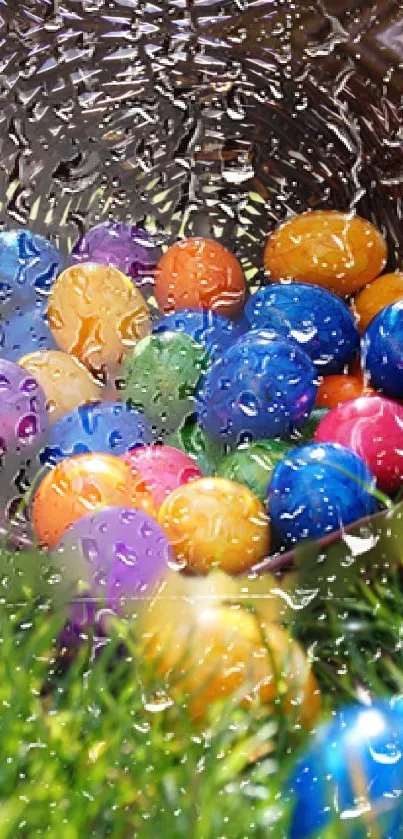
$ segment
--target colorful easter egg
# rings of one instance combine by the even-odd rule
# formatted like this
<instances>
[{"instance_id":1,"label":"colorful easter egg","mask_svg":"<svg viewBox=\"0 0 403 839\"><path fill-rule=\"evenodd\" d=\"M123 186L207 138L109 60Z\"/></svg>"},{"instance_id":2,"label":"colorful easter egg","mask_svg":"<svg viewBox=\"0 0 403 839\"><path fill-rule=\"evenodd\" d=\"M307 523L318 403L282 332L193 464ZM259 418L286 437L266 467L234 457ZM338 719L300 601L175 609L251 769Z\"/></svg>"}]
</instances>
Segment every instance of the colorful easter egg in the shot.
<instances>
[{"instance_id":1,"label":"colorful easter egg","mask_svg":"<svg viewBox=\"0 0 403 839\"><path fill-rule=\"evenodd\" d=\"M128 464L118 457L102 454L85 454L63 460L45 475L35 495L32 506L32 518L37 540L42 546L55 547L67 529L73 524L87 514L96 512L107 506L138 508L151 515L155 512L154 504L145 482Z\"/></svg>"},{"instance_id":2,"label":"colorful easter egg","mask_svg":"<svg viewBox=\"0 0 403 839\"><path fill-rule=\"evenodd\" d=\"M264 254L264 264L272 282L292 280L321 286L343 297L357 291L379 276L386 263L387 257L387 249L385 241L377 229L368 221L350 213L320 210L305 213L293 217L278 228L268 239Z\"/></svg>"},{"instance_id":3,"label":"colorful easter egg","mask_svg":"<svg viewBox=\"0 0 403 839\"><path fill-rule=\"evenodd\" d=\"M90 262L113 266L133 280L138 287L145 285L152 280L157 262L160 257L160 251L155 245L153 238L147 231L142 228L125 224L121 222L109 221L100 224L92 228L76 241L73 247L70 259L74 263Z\"/></svg>"},{"instance_id":4,"label":"colorful easter egg","mask_svg":"<svg viewBox=\"0 0 403 839\"><path fill-rule=\"evenodd\" d=\"M272 330L279 335L294 341L309 355L320 373L324 375L342 370L345 364L349 362L359 345L359 337L352 314L341 299L323 288L305 283L276 283L260 289L250 297L245 307L245 311L252 329Z\"/></svg>"},{"instance_id":5,"label":"colorful easter egg","mask_svg":"<svg viewBox=\"0 0 403 839\"><path fill-rule=\"evenodd\" d=\"M329 411L319 424L315 434L315 441L337 443L350 449L362 458L375 477L379 487L382 491L393 493L399 490L403 482L403 406L382 396L355 399Z\"/></svg>"},{"instance_id":6,"label":"colorful easter egg","mask_svg":"<svg viewBox=\"0 0 403 839\"><path fill-rule=\"evenodd\" d=\"M129 278L113 267L89 262L71 266L60 275L54 285L49 299L48 314L49 324L56 342L61 349L76 357L91 370L98 373L115 368L140 339L150 332L149 312L145 300Z\"/></svg>"},{"instance_id":7,"label":"colorful easter egg","mask_svg":"<svg viewBox=\"0 0 403 839\"><path fill-rule=\"evenodd\" d=\"M208 310L184 309L183 310L166 315L158 320L153 326L153 333L157 334L165 331L182 332L186 333L205 348L212 360L218 358L222 353L236 342L248 329L248 325L244 320L234 321Z\"/></svg>"},{"instance_id":8,"label":"colorful easter egg","mask_svg":"<svg viewBox=\"0 0 403 839\"><path fill-rule=\"evenodd\" d=\"M207 573L212 568L219 568L228 573L240 574L260 562L268 555L270 547L270 527L268 517L260 500L246 487L223 478L209 477L193 481L177 489L168 496L159 510L158 519L173 547L178 562L185 567L200 573Z\"/></svg>"},{"instance_id":9,"label":"colorful easter egg","mask_svg":"<svg viewBox=\"0 0 403 839\"><path fill-rule=\"evenodd\" d=\"M309 839L314 836L325 836L328 827L333 835L345 835L352 839L367 839L370 835L390 839L400 839L403 816L402 788L403 784L403 716L401 697L375 701L370 705L355 704L338 711L334 719L322 725L313 736L306 750L299 760L288 785L294 799L294 806L289 839Z\"/></svg>"},{"instance_id":10,"label":"colorful easter egg","mask_svg":"<svg viewBox=\"0 0 403 839\"><path fill-rule=\"evenodd\" d=\"M369 375L371 384L386 395L398 399L403 399L403 301L386 307L371 321L363 337L362 348L363 364Z\"/></svg>"},{"instance_id":11,"label":"colorful easter egg","mask_svg":"<svg viewBox=\"0 0 403 839\"><path fill-rule=\"evenodd\" d=\"M168 445L142 446L132 450L123 457L145 480L157 509L161 506L167 496L179 487L191 481L202 477L202 473L194 461L183 452Z\"/></svg>"},{"instance_id":12,"label":"colorful easter egg","mask_svg":"<svg viewBox=\"0 0 403 839\"><path fill-rule=\"evenodd\" d=\"M376 395L376 391L365 383L364 378L347 374L337 374L324 377L319 386L316 401L317 408L333 408L352 399L367 396L372 396Z\"/></svg>"},{"instance_id":13,"label":"colorful easter egg","mask_svg":"<svg viewBox=\"0 0 403 839\"><path fill-rule=\"evenodd\" d=\"M152 429L146 417L128 406L120 402L98 402L81 406L74 411L61 417L51 428L47 438L47 444L42 455L42 462L52 465L67 457L85 453L100 453L118 456L137 446L143 446L152 442Z\"/></svg>"},{"instance_id":14,"label":"colorful easter egg","mask_svg":"<svg viewBox=\"0 0 403 839\"><path fill-rule=\"evenodd\" d=\"M242 338L212 365L201 382L197 398L199 419L205 431L217 438L235 445L247 441L288 435L293 430L302 426L314 405L317 389L315 368L308 356L293 343L284 339L274 338L263 331L253 330Z\"/></svg>"},{"instance_id":15,"label":"colorful easter egg","mask_svg":"<svg viewBox=\"0 0 403 839\"><path fill-rule=\"evenodd\" d=\"M0 358L0 452L1 456L29 455L39 446L48 427L48 418L46 408L46 400L44 392L37 380L30 373L14 363Z\"/></svg>"},{"instance_id":16,"label":"colorful easter egg","mask_svg":"<svg viewBox=\"0 0 403 839\"><path fill-rule=\"evenodd\" d=\"M358 328L363 334L374 317L387 306L403 300L403 272L396 272L382 275L361 290L354 300L353 308L357 321Z\"/></svg>"},{"instance_id":17,"label":"colorful easter egg","mask_svg":"<svg viewBox=\"0 0 403 839\"><path fill-rule=\"evenodd\" d=\"M186 417L194 412L194 394L200 378L208 363L208 357L205 349L184 333L166 332L144 338L130 354L127 358L123 370L124 383L123 396L133 407L143 411L160 432L168 433L177 429Z\"/></svg>"},{"instance_id":18,"label":"colorful easter egg","mask_svg":"<svg viewBox=\"0 0 403 839\"><path fill-rule=\"evenodd\" d=\"M218 476L234 481L247 487L264 503L267 499L268 485L273 471L276 465L295 446L284 441L270 440L240 447L223 458L217 470Z\"/></svg>"},{"instance_id":19,"label":"colorful easter egg","mask_svg":"<svg viewBox=\"0 0 403 839\"><path fill-rule=\"evenodd\" d=\"M53 244L43 237L26 230L0 231L0 306L5 306L6 311L12 311L16 306L29 304L33 306L48 295L57 276L63 268L63 260L60 254Z\"/></svg>"},{"instance_id":20,"label":"colorful easter egg","mask_svg":"<svg viewBox=\"0 0 403 839\"><path fill-rule=\"evenodd\" d=\"M171 435L166 438L166 444L179 449L188 454L191 459L197 463L203 475L211 475L215 473L224 454L226 453L225 446L212 439L205 433L196 420L191 417L187 420Z\"/></svg>"},{"instance_id":21,"label":"colorful easter egg","mask_svg":"<svg viewBox=\"0 0 403 839\"><path fill-rule=\"evenodd\" d=\"M46 315L41 307L17 308L0 324L0 354L2 358L15 362L23 356L36 351L56 349L56 345L48 324Z\"/></svg>"},{"instance_id":22,"label":"colorful easter egg","mask_svg":"<svg viewBox=\"0 0 403 839\"><path fill-rule=\"evenodd\" d=\"M80 596L85 592L84 600L87 605L87 618L89 625L98 610L109 609L118 614L131 615L136 613L139 600L152 595L173 561L173 554L166 537L157 522L142 510L126 507L115 506L104 508L81 518L68 529L52 553L53 562L60 578L60 586L65 590L69 590L71 598L78 599L78 611L72 606L69 619L74 623L74 614L80 614Z\"/></svg>"},{"instance_id":23,"label":"colorful easter egg","mask_svg":"<svg viewBox=\"0 0 403 839\"><path fill-rule=\"evenodd\" d=\"M50 422L54 423L70 411L87 402L92 402L100 399L101 389L88 370L73 357L56 350L42 350L26 355L18 361L19 365L31 373L42 387L46 396L47 406Z\"/></svg>"},{"instance_id":24,"label":"colorful easter egg","mask_svg":"<svg viewBox=\"0 0 403 839\"><path fill-rule=\"evenodd\" d=\"M195 594L183 607L177 597L169 600L164 589L141 617L139 626L140 646L146 658L154 663L158 673L165 678L168 694L178 701L184 702L195 720L202 721L208 718L214 703L220 700L245 705L256 703L268 705L274 714L280 702L292 725L301 724L310 727L320 711L320 693L314 676L300 646L278 625L268 622L258 613L253 614L238 604L232 604L213 596Z\"/></svg>"},{"instance_id":25,"label":"colorful easter egg","mask_svg":"<svg viewBox=\"0 0 403 839\"><path fill-rule=\"evenodd\" d=\"M235 318L242 312L246 288L244 273L240 264L234 255L218 242L200 237L187 239L177 242L167 250L158 263L155 276L155 297L160 308L164 313L191 308L212 310L227 317Z\"/></svg>"},{"instance_id":26,"label":"colorful easter egg","mask_svg":"<svg viewBox=\"0 0 403 839\"><path fill-rule=\"evenodd\" d=\"M269 487L268 503L273 526L287 545L293 545L305 539L317 539L376 511L377 502L372 492L375 487L375 479L361 457L343 446L329 443L312 443L293 450L276 466Z\"/></svg>"}]
</instances>

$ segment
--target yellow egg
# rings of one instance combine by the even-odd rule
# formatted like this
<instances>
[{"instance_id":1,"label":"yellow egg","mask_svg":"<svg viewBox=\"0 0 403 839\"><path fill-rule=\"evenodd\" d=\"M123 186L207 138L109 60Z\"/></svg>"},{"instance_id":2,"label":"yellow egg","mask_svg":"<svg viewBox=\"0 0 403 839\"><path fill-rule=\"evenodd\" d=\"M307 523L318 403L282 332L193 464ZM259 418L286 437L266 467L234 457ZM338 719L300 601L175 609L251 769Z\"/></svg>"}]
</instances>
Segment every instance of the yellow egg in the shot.
<instances>
[{"instance_id":1,"label":"yellow egg","mask_svg":"<svg viewBox=\"0 0 403 839\"><path fill-rule=\"evenodd\" d=\"M207 573L211 568L218 567L227 573L236 574L242 573L261 561L270 553L270 529L269 520L262 503L247 487L223 478L206 477L181 486L169 495L160 508L158 519L168 538L180 563L198 573Z\"/></svg>"},{"instance_id":2,"label":"yellow egg","mask_svg":"<svg viewBox=\"0 0 403 839\"><path fill-rule=\"evenodd\" d=\"M346 296L360 289L379 275L385 266L387 258L387 246L380 233L370 222L352 214L333 211L314 211L295 216L277 229L268 239L264 254L264 264L272 282L291 280L319 285L341 296Z\"/></svg>"},{"instance_id":3,"label":"yellow egg","mask_svg":"<svg viewBox=\"0 0 403 839\"><path fill-rule=\"evenodd\" d=\"M197 585L190 583L187 599L172 595L172 584L167 586L140 617L138 624L141 650L148 660L154 662L158 672L166 680L168 692L174 700L187 702L192 717L202 720L215 700L233 697L235 701L245 705L256 702L272 706L280 700L291 721L310 726L318 715L320 708L320 696L317 684L302 648L277 624L270 620L258 610L253 614L237 601L237 592L221 599L221 588L231 588L231 581L220 580L216 592L208 576L205 584L206 588L197 594ZM267 583L270 590L270 577Z\"/></svg>"},{"instance_id":4,"label":"yellow egg","mask_svg":"<svg viewBox=\"0 0 403 839\"><path fill-rule=\"evenodd\" d=\"M98 373L107 370L114 370L124 356L139 340L147 335L150 329L149 311L146 302L132 281L114 267L92 263L82 263L70 267L60 274L53 287L49 298L48 311L49 324L56 342L61 349L75 356L90 369Z\"/></svg>"},{"instance_id":5,"label":"yellow egg","mask_svg":"<svg viewBox=\"0 0 403 839\"><path fill-rule=\"evenodd\" d=\"M30 372L45 392L50 421L53 422L57 420L63 415L88 402L93 402L101 399L101 389L87 369L74 358L60 351L44 350L29 354L20 359L19 364Z\"/></svg>"}]
</instances>

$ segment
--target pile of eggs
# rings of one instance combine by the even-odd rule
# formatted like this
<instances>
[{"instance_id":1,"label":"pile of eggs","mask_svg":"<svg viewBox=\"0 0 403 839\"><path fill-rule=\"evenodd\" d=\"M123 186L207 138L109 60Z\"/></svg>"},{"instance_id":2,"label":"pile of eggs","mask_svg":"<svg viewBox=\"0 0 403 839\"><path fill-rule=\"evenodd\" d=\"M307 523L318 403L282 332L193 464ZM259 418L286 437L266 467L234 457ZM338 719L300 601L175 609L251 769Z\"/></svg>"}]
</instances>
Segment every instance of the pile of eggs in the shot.
<instances>
[{"instance_id":1,"label":"pile of eggs","mask_svg":"<svg viewBox=\"0 0 403 839\"><path fill-rule=\"evenodd\" d=\"M317 211L290 218L269 237L263 255L268 284L256 290L246 279L240 262L220 242L197 237L176 242L161 255L148 231L112 221L89 230L75 245L66 266L55 246L43 238L24 230L0 233L0 439L3 475L0 503L2 532L18 542L33 540L51 555L76 600L79 594L102 600L110 610L124 611L123 603L144 598L159 581L188 589L201 583L200 576L223 572L235 580L255 569L272 553L331 533L379 509L381 493L398 493L403 473L403 274L382 274L387 262L387 245L378 230L367 220L334 211ZM267 655L257 653L262 640L249 613L232 611L221 599L212 614L210 605L188 618L204 648L227 650L230 636L236 638L226 680L222 675L217 692L226 694L238 690L251 659L260 661L253 680L265 696L272 698L273 666ZM160 641L169 626L178 629L178 614L161 607L144 628L149 653L161 657ZM311 697L317 692L300 648L292 641L300 692ZM270 620L266 631L276 647L286 649L290 639ZM172 644L165 670L181 655Z\"/></svg>"}]
</instances>

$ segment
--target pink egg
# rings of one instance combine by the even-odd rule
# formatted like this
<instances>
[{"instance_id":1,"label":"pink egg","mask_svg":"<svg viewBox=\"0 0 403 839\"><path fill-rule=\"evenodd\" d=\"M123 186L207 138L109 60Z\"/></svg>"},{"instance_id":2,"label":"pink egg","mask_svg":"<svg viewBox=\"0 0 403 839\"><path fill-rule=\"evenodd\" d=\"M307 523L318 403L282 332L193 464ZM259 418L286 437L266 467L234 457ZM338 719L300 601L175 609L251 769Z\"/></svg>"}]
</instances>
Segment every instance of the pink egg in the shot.
<instances>
[{"instance_id":1,"label":"pink egg","mask_svg":"<svg viewBox=\"0 0 403 839\"><path fill-rule=\"evenodd\" d=\"M331 410L324 416L316 430L314 438L316 442L327 442L338 443L347 447L362 457L374 475L381 490L392 493L399 489L403 480L403 406L382 396L362 397L346 402Z\"/></svg>"},{"instance_id":2,"label":"pink egg","mask_svg":"<svg viewBox=\"0 0 403 839\"><path fill-rule=\"evenodd\" d=\"M170 493L182 485L202 477L202 473L196 463L187 455L178 449L165 445L157 446L143 446L132 450L124 455L124 459L131 464L147 483L155 504L158 508Z\"/></svg>"}]
</instances>

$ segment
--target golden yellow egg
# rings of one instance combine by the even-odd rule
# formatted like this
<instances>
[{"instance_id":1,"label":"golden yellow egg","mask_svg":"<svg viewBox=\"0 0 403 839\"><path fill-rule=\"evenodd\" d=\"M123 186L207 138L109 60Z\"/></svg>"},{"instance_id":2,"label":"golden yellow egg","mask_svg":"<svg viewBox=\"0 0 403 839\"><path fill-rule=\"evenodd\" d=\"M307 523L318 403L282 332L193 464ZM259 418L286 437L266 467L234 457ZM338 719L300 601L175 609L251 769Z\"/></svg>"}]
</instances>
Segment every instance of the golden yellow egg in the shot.
<instances>
[{"instance_id":1,"label":"golden yellow egg","mask_svg":"<svg viewBox=\"0 0 403 839\"><path fill-rule=\"evenodd\" d=\"M74 358L60 351L50 350L44 350L31 353L20 359L19 365L27 369L41 386L45 393L50 421L54 422L67 413L86 403L101 400L101 389L87 369Z\"/></svg>"},{"instance_id":2,"label":"golden yellow egg","mask_svg":"<svg viewBox=\"0 0 403 839\"><path fill-rule=\"evenodd\" d=\"M382 272L387 260L387 249L385 241L379 231L368 221L352 214L333 211L314 211L295 216L278 228L268 239L264 253L264 264L272 282L292 280L321 286L343 297L355 292L376 278Z\"/></svg>"},{"instance_id":3,"label":"golden yellow egg","mask_svg":"<svg viewBox=\"0 0 403 839\"><path fill-rule=\"evenodd\" d=\"M247 487L223 478L213 477L206 477L181 486L169 495L160 508L158 520L171 544L178 562L198 573L206 573L213 568L220 568L228 573L235 574L242 573L261 561L270 553L270 526L268 516L262 503Z\"/></svg>"},{"instance_id":4,"label":"golden yellow egg","mask_svg":"<svg viewBox=\"0 0 403 839\"><path fill-rule=\"evenodd\" d=\"M49 324L56 342L61 349L75 356L90 369L96 372L115 369L127 352L131 348L150 331L149 311L145 300L132 281L114 267L92 263L82 263L70 267L60 274L53 287L49 298L48 311Z\"/></svg>"},{"instance_id":5,"label":"golden yellow egg","mask_svg":"<svg viewBox=\"0 0 403 839\"><path fill-rule=\"evenodd\" d=\"M310 726L318 715L320 708L320 695L316 681L302 649L275 621L275 609L271 621L257 609L253 614L237 601L237 592L221 599L221 588L230 590L232 582L221 580L213 593L208 594L208 577L205 590L197 593L197 585L190 583L187 599L172 595L172 588L168 585L141 616L138 625L141 650L148 660L154 662L160 676L165 678L169 694L176 701L185 701L193 718L203 720L214 701L232 697L235 701L245 705L255 702L275 707L281 702L291 721ZM267 585L269 590L271 584L268 577Z\"/></svg>"}]
</instances>

